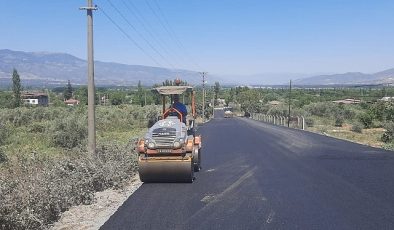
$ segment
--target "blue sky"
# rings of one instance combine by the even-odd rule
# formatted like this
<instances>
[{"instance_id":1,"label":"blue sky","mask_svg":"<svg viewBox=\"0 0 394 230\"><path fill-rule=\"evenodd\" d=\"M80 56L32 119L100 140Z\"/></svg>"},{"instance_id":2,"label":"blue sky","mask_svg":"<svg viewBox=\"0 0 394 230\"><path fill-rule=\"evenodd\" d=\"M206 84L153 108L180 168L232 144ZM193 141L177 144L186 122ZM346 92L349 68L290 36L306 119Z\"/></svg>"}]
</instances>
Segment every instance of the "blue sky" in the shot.
<instances>
[{"instance_id":1,"label":"blue sky","mask_svg":"<svg viewBox=\"0 0 394 230\"><path fill-rule=\"evenodd\" d=\"M297 73L306 74L357 71L369 73L394 67L394 1L390 0L274 0L108 0L93 0L102 9L94 13L95 35L95 59L130 64L137 64L205 71L220 75L251 75L261 73ZM8 49L26 51L41 51L69 53L81 58L86 58L86 13L77 9L87 4L84 0L0 0L0 27L2 31L0 41L0 49ZM140 49L120 32L105 16L104 12L108 14L144 51ZM112 5L120 11L137 32L120 16Z\"/></svg>"}]
</instances>

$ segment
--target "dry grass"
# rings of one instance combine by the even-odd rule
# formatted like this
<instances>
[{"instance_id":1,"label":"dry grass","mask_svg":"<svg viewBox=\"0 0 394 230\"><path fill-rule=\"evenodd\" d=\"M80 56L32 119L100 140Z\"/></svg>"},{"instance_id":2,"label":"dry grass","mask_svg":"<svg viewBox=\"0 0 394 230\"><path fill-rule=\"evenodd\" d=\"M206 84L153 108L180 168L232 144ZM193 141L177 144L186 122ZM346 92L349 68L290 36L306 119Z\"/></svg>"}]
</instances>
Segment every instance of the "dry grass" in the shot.
<instances>
[{"instance_id":1,"label":"dry grass","mask_svg":"<svg viewBox=\"0 0 394 230\"><path fill-rule=\"evenodd\" d=\"M61 213L67 210L72 206L80 204L91 204L94 200L94 193L109 188L120 188L129 179L135 174L136 167L136 153L134 152L135 140L131 140L128 144L123 146L112 144L99 146L97 150L97 154L93 156L85 152L73 152L72 154L53 157L42 157L32 153L29 157L25 154L11 156L6 163L1 165L0 172L0 229L43 229L58 219Z\"/></svg>"},{"instance_id":2,"label":"dry grass","mask_svg":"<svg viewBox=\"0 0 394 230\"><path fill-rule=\"evenodd\" d=\"M382 148L386 146L381 140L381 138L385 130L382 128L377 128L363 129L361 133L351 131L352 125L349 124L345 124L341 127L336 127L331 125L327 122L324 124L317 124L312 127L308 127L308 131L316 132L327 135L346 140L352 141L358 143L375 147Z\"/></svg>"}]
</instances>

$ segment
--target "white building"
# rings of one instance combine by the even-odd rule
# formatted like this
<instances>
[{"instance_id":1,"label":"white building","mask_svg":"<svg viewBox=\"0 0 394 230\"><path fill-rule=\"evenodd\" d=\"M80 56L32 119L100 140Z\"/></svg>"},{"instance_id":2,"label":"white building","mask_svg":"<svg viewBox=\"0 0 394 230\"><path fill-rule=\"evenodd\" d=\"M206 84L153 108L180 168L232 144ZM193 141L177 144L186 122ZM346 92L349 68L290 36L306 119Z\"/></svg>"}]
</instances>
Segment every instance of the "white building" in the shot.
<instances>
[{"instance_id":1,"label":"white building","mask_svg":"<svg viewBox=\"0 0 394 230\"><path fill-rule=\"evenodd\" d=\"M49 106L48 105L48 95L44 93L25 93L21 95L21 96L23 100L26 104L35 105Z\"/></svg>"}]
</instances>

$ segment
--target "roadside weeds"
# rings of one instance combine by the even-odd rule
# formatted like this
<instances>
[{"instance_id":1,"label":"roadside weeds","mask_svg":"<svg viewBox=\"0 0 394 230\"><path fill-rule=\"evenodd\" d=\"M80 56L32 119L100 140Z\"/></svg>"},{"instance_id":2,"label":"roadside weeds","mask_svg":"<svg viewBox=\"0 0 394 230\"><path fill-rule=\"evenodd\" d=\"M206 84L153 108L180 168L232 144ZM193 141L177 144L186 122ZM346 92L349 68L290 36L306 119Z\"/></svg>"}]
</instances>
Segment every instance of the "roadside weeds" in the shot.
<instances>
[{"instance_id":1,"label":"roadside weeds","mask_svg":"<svg viewBox=\"0 0 394 230\"><path fill-rule=\"evenodd\" d=\"M111 188L97 193L95 195L95 202L90 205L81 205L75 206L71 208L67 211L62 214L60 220L54 224L51 230L66 230L81 229L90 230L99 229L117 210L143 183L139 180L139 175L135 175L123 189L117 190Z\"/></svg>"}]
</instances>

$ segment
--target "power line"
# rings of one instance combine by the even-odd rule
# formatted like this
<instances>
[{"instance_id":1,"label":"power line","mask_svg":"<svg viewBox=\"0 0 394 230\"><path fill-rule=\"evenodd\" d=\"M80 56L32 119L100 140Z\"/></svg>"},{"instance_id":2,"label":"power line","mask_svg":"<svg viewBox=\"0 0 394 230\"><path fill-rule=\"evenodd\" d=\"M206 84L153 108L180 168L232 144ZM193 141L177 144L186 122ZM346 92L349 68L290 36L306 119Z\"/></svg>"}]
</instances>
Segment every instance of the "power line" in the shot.
<instances>
[{"instance_id":1,"label":"power line","mask_svg":"<svg viewBox=\"0 0 394 230\"><path fill-rule=\"evenodd\" d=\"M197 68L202 69L200 65L196 62L192 55L190 54L181 41L178 37L177 35L170 25L165 15L161 9L160 5L158 4L156 0L153 0L156 6L159 10L159 11L163 18L170 31L173 35L175 38L175 39L180 45L182 49L185 53L190 59Z\"/></svg>"},{"instance_id":2,"label":"power line","mask_svg":"<svg viewBox=\"0 0 394 230\"><path fill-rule=\"evenodd\" d=\"M169 56L171 56L171 52L166 48L166 44L164 44L164 41L157 38L158 36L154 34L152 27L148 22L144 16L132 2L133 1L129 1L127 2L123 0L122 1L123 3L130 13L134 15L136 19L137 19L144 29L156 43L159 47L162 50ZM176 57L180 60L183 60L178 57Z\"/></svg>"},{"instance_id":3,"label":"power line","mask_svg":"<svg viewBox=\"0 0 394 230\"><path fill-rule=\"evenodd\" d=\"M107 0L107 1L115 10L137 34L146 42L151 49L155 52L168 64L174 69L175 69L174 65L165 58L144 36L133 26L130 22L122 13L110 0Z\"/></svg>"},{"instance_id":4,"label":"power line","mask_svg":"<svg viewBox=\"0 0 394 230\"><path fill-rule=\"evenodd\" d=\"M168 21L165 16L159 5L156 0L152 1L154 2L160 14L163 19L164 25L167 31L173 38L176 42L178 45L179 43L180 48L184 49L184 47L181 42L176 35L174 31L169 24Z\"/></svg>"},{"instance_id":5,"label":"power line","mask_svg":"<svg viewBox=\"0 0 394 230\"><path fill-rule=\"evenodd\" d=\"M107 14L103 8L99 7L98 7L103 13L112 24L114 24L117 29L130 41L139 49L147 56L157 65L160 67L163 67L159 62L142 47L127 33Z\"/></svg>"},{"instance_id":6,"label":"power line","mask_svg":"<svg viewBox=\"0 0 394 230\"><path fill-rule=\"evenodd\" d=\"M162 11L161 10L161 9L157 2L154 0L154 2L159 11L162 16L162 18L160 17L156 11L149 2L148 0L145 1L148 6L148 7L153 13L158 20L160 24L169 35L178 47L181 50L186 54L192 63L196 67L199 69L202 69L200 65L198 65L198 64L187 51L181 42L173 31L171 33L171 28ZM163 21L162 19L163 17Z\"/></svg>"}]
</instances>

